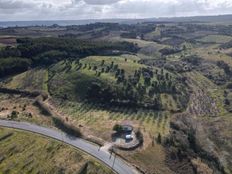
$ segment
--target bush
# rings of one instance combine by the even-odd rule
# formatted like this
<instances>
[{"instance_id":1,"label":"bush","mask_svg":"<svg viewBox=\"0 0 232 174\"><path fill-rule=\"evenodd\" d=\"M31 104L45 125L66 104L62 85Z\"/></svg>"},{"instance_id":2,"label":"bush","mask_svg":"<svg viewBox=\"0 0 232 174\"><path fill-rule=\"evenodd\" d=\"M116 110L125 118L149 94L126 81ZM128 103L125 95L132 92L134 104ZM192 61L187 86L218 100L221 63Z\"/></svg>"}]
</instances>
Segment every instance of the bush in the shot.
<instances>
[{"instance_id":1,"label":"bush","mask_svg":"<svg viewBox=\"0 0 232 174\"><path fill-rule=\"evenodd\" d=\"M65 122L59 118L53 117L52 118L53 122L57 128L58 128L70 135L77 137L82 137L82 135L81 131L77 128L73 126L71 126L67 124L63 123Z\"/></svg>"},{"instance_id":2,"label":"bush","mask_svg":"<svg viewBox=\"0 0 232 174\"><path fill-rule=\"evenodd\" d=\"M118 124L116 124L115 126L114 124L113 130L119 133L120 132L122 131L122 126Z\"/></svg>"},{"instance_id":3,"label":"bush","mask_svg":"<svg viewBox=\"0 0 232 174\"><path fill-rule=\"evenodd\" d=\"M201 65L200 64L202 60L201 58L195 55L193 55L191 56L186 57L182 60L189 63L190 63L195 66Z\"/></svg>"},{"instance_id":4,"label":"bush","mask_svg":"<svg viewBox=\"0 0 232 174\"><path fill-rule=\"evenodd\" d=\"M18 116L18 112L16 111L12 111L11 116L10 114L10 119L12 119L12 120L17 118Z\"/></svg>"},{"instance_id":5,"label":"bush","mask_svg":"<svg viewBox=\"0 0 232 174\"><path fill-rule=\"evenodd\" d=\"M190 148L195 152L197 152L198 151L195 134L196 134L195 130L193 130L192 127L188 134L188 139Z\"/></svg>"},{"instance_id":6,"label":"bush","mask_svg":"<svg viewBox=\"0 0 232 174\"><path fill-rule=\"evenodd\" d=\"M162 138L160 132L157 137L157 143L160 144L162 143Z\"/></svg>"},{"instance_id":7,"label":"bush","mask_svg":"<svg viewBox=\"0 0 232 174\"><path fill-rule=\"evenodd\" d=\"M144 141L143 135L140 129L136 132L136 136L138 140L140 143L140 145L142 145Z\"/></svg>"},{"instance_id":8,"label":"bush","mask_svg":"<svg viewBox=\"0 0 232 174\"><path fill-rule=\"evenodd\" d=\"M232 89L232 83L228 83L226 87L228 88L226 89Z\"/></svg>"}]
</instances>

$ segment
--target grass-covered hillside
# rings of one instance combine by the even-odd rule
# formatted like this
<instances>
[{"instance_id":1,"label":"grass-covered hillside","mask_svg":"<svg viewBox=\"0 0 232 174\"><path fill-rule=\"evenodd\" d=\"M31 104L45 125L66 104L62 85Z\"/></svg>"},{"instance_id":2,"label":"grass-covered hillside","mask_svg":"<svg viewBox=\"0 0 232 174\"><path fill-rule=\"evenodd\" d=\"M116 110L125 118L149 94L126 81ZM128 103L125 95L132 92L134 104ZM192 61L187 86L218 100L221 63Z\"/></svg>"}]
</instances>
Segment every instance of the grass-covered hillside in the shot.
<instances>
[{"instance_id":1,"label":"grass-covered hillside","mask_svg":"<svg viewBox=\"0 0 232 174\"><path fill-rule=\"evenodd\" d=\"M38 135L32 135L31 133L27 133L10 129L0 128L0 173L2 174L29 173L33 174L40 173L55 174L53 173L63 173L92 174L99 173L104 174L108 174L113 173L112 171L98 162L88 155L67 145L61 143Z\"/></svg>"},{"instance_id":2,"label":"grass-covered hillside","mask_svg":"<svg viewBox=\"0 0 232 174\"><path fill-rule=\"evenodd\" d=\"M37 68L35 69L29 70L25 72L9 78L5 80L5 84L4 87L14 89L23 89L31 91L35 90L42 91L48 91L47 87L48 79L48 72L46 68Z\"/></svg>"},{"instance_id":3,"label":"grass-covered hillside","mask_svg":"<svg viewBox=\"0 0 232 174\"><path fill-rule=\"evenodd\" d=\"M62 117L63 122L77 127L85 136L94 137L107 142L112 142L112 128L117 124L127 121L143 134L143 144L138 148L130 152L117 150L127 161L136 165L145 173L169 174L173 173L182 174L200 174L204 173L231 174L231 162L232 147L231 142L232 82L232 34L231 25L222 22L218 24L214 23L186 22L177 23L173 22L154 22L130 24L118 24L100 23L81 26L31 27L8 29L0 29L0 34L11 33L18 42L7 48L6 40L0 40L1 45L0 52L0 87L14 89L18 89L30 91L42 91L48 94L48 98L44 98L43 104ZM18 112L18 120L23 120L49 126L55 126L51 116L45 116L39 107L35 103L35 97L7 94L0 94L0 114L1 118L6 118L14 111ZM17 36L30 36L31 38L18 38ZM44 38L40 36L54 36Z\"/></svg>"},{"instance_id":4,"label":"grass-covered hillside","mask_svg":"<svg viewBox=\"0 0 232 174\"><path fill-rule=\"evenodd\" d=\"M166 70L161 68L149 66L141 63L141 59L137 56L129 55L122 55L120 56L95 56L87 57L78 61L61 61L46 68L33 69L15 76L5 79L2 83L2 87L23 89L30 90L42 90L47 92L51 95L53 104L58 112L60 113L77 127L81 127L81 131L88 135L98 137L106 141L111 141L112 126L125 120L130 120L136 129L141 129L144 137L144 145L142 149L128 155L128 159L143 168L148 168L149 171L158 170L167 173L171 172L165 165L165 150L158 145L154 145L159 133L163 138L169 134L169 125L171 113L184 108L186 103L182 101L182 96L184 100L187 87L178 74ZM11 109L8 105L16 102L15 98L10 97L4 102L4 107L8 106L9 112L15 110L20 112L18 119L34 122L51 126L54 126L49 117L45 117L37 112L33 112L27 105L26 111L32 113L33 117L25 119L18 105L14 104ZM174 88L166 88L166 82L171 82ZM158 107L149 106L150 102L152 105L155 100L159 104ZM156 161L155 163L151 164L145 158ZM159 157L153 155L153 152L158 153ZM152 91L154 87L158 90ZM113 93L115 95L108 95ZM92 90L99 89L96 91Z\"/></svg>"},{"instance_id":5,"label":"grass-covered hillside","mask_svg":"<svg viewBox=\"0 0 232 174\"><path fill-rule=\"evenodd\" d=\"M184 90L185 86L178 77L178 76L163 69L155 68L141 64L139 57L130 55L125 55L121 56L94 56L85 58L79 61L62 61L54 65L49 68L49 92L55 97L74 101L83 102L87 101L104 105L128 107L136 107L158 110L165 110L176 111L184 108L183 95L185 95Z\"/></svg>"},{"instance_id":6,"label":"grass-covered hillside","mask_svg":"<svg viewBox=\"0 0 232 174\"><path fill-rule=\"evenodd\" d=\"M221 44L226 43L232 40L232 37L227 35L210 35L203 37L200 39L199 40L200 42L207 43L216 43Z\"/></svg>"}]
</instances>

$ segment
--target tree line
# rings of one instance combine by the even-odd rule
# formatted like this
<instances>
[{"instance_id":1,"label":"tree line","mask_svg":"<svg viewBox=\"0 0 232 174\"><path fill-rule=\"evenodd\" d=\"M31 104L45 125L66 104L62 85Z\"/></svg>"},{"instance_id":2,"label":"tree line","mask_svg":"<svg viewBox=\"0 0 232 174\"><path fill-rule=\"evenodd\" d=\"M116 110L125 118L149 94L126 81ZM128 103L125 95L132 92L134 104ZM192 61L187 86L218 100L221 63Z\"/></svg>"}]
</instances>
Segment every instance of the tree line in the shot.
<instances>
[{"instance_id":1,"label":"tree line","mask_svg":"<svg viewBox=\"0 0 232 174\"><path fill-rule=\"evenodd\" d=\"M0 50L0 77L16 73L22 72L26 70L30 67L43 66L48 66L59 61L69 59L73 60L80 59L87 56L92 55L97 55L104 54L106 51L109 55L112 50L123 51L135 52L139 49L137 46L131 43L125 42L115 42L95 41L79 40L71 38L57 38L48 37L44 38L17 38L17 47L6 47Z\"/></svg>"}]
</instances>

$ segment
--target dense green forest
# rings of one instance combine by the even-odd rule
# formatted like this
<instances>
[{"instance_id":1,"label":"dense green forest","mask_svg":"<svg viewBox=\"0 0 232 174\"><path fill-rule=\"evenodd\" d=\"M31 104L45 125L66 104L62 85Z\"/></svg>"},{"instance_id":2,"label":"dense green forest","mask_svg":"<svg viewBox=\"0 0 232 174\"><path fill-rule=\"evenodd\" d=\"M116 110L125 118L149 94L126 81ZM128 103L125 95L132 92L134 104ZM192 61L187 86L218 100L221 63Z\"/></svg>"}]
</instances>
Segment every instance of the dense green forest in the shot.
<instances>
[{"instance_id":1,"label":"dense green forest","mask_svg":"<svg viewBox=\"0 0 232 174\"><path fill-rule=\"evenodd\" d=\"M1 77L8 74L17 73L24 71L26 71L31 65L31 61L32 60L23 58L15 57L10 57L8 58L0 58L0 77Z\"/></svg>"},{"instance_id":2,"label":"dense green forest","mask_svg":"<svg viewBox=\"0 0 232 174\"><path fill-rule=\"evenodd\" d=\"M2 62L0 68L0 77L7 75L24 71L31 66L33 67L38 66L47 66L57 62L61 60L68 59L74 60L79 59L89 55L112 54L113 50L117 53L120 53L120 51L132 52L136 52L138 50L137 46L132 43L124 42L105 42L101 41L101 42L72 39L73 38L45 38L21 38L17 39L17 47L10 47L10 46L0 49L0 62Z\"/></svg>"}]
</instances>

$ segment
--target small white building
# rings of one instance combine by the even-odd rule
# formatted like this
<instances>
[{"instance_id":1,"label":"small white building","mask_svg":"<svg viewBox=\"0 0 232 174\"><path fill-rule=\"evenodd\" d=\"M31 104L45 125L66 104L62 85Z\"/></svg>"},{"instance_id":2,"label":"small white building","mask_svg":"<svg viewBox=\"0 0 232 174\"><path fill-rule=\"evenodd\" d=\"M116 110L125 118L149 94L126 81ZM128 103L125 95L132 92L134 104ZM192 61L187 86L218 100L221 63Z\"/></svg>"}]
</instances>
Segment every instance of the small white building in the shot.
<instances>
[{"instance_id":1,"label":"small white building","mask_svg":"<svg viewBox=\"0 0 232 174\"><path fill-rule=\"evenodd\" d=\"M133 135L129 134L125 136L125 139L128 140L132 140L133 139Z\"/></svg>"}]
</instances>

